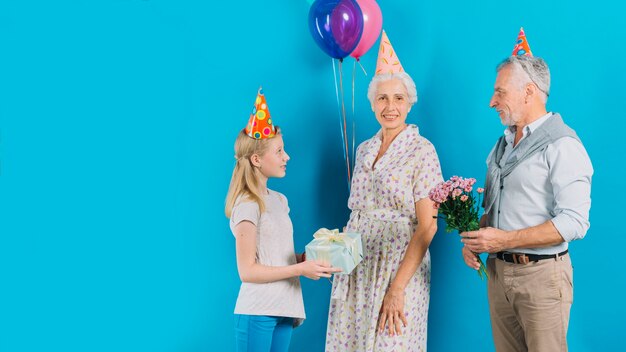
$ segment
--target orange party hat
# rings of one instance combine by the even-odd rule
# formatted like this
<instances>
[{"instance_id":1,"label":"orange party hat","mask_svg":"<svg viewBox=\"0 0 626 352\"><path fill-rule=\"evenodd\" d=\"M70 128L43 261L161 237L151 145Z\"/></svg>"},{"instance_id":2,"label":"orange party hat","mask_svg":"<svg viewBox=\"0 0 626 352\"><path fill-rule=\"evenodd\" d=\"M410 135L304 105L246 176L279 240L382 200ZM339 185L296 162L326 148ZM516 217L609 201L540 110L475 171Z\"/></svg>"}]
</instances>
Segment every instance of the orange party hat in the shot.
<instances>
[{"instance_id":1,"label":"orange party hat","mask_svg":"<svg viewBox=\"0 0 626 352\"><path fill-rule=\"evenodd\" d=\"M513 56L518 55L520 55L533 56L529 45L524 32L523 27L521 27L512 54Z\"/></svg>"},{"instance_id":2,"label":"orange party hat","mask_svg":"<svg viewBox=\"0 0 626 352\"><path fill-rule=\"evenodd\" d=\"M260 87L256 98L254 106L247 125L245 131L247 135L255 139L260 139L271 138L275 136L275 130L262 88Z\"/></svg>"},{"instance_id":3,"label":"orange party hat","mask_svg":"<svg viewBox=\"0 0 626 352\"><path fill-rule=\"evenodd\" d=\"M383 29L382 34L379 50L376 68L375 75L386 74L398 73L404 71L402 66L387 36L385 31Z\"/></svg>"}]
</instances>

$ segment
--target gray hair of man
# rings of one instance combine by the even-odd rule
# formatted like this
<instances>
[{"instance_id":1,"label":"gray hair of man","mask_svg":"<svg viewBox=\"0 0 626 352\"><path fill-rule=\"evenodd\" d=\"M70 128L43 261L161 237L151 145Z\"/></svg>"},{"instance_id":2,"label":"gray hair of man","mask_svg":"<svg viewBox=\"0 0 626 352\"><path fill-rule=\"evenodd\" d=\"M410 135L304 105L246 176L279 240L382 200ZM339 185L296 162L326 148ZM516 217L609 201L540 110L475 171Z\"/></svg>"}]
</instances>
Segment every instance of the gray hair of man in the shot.
<instances>
[{"instance_id":1,"label":"gray hair of man","mask_svg":"<svg viewBox=\"0 0 626 352\"><path fill-rule=\"evenodd\" d=\"M550 87L550 72L547 63L542 59L538 57L515 55L505 59L497 66L496 71L498 72L503 68L511 64L519 78L518 82L521 88L530 82L535 85L541 93L542 103L546 103L549 95Z\"/></svg>"},{"instance_id":2,"label":"gray hair of man","mask_svg":"<svg viewBox=\"0 0 626 352\"><path fill-rule=\"evenodd\" d=\"M367 96L371 104L373 104L378 87L379 83L391 80L396 79L400 80L404 85L407 91L408 95L408 102L412 105L418 101L417 93L415 84L411 77L407 73L403 71L404 72L386 74L376 75L373 77L369 84Z\"/></svg>"}]
</instances>

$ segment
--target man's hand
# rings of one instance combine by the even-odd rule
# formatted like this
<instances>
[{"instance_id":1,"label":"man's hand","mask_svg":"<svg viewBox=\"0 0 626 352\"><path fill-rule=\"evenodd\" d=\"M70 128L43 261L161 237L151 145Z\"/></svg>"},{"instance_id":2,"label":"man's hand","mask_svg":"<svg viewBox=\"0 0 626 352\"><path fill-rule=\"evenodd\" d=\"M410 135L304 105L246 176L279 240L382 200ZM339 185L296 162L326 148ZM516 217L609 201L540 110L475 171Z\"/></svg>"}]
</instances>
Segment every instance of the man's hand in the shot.
<instances>
[{"instance_id":1,"label":"man's hand","mask_svg":"<svg viewBox=\"0 0 626 352\"><path fill-rule=\"evenodd\" d=\"M503 250L508 249L506 243L508 238L507 236L508 232L496 228L489 227L474 231L464 232L460 234L462 238L461 242L464 243L466 248L475 253L495 253ZM465 251L464 256L465 258Z\"/></svg>"},{"instance_id":2,"label":"man's hand","mask_svg":"<svg viewBox=\"0 0 626 352\"><path fill-rule=\"evenodd\" d=\"M476 256L477 255L470 250L469 250L467 246L464 246L462 249L463 258L466 264L466 265L475 270L479 270L480 268L480 264Z\"/></svg>"}]
</instances>

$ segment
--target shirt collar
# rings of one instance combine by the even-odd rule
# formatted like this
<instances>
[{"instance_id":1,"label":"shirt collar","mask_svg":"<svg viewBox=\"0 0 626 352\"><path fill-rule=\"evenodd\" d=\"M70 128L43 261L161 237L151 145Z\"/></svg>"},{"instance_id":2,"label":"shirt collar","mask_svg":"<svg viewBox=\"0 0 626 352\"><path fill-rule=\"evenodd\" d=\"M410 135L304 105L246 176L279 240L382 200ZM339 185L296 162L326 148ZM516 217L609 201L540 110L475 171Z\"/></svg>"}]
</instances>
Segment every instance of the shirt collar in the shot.
<instances>
[{"instance_id":1,"label":"shirt collar","mask_svg":"<svg viewBox=\"0 0 626 352\"><path fill-rule=\"evenodd\" d=\"M533 132L545 122L552 114L553 113L549 112L548 113L539 118L525 127L525 132L531 133Z\"/></svg>"},{"instance_id":2,"label":"shirt collar","mask_svg":"<svg viewBox=\"0 0 626 352\"><path fill-rule=\"evenodd\" d=\"M521 139L523 139L534 132L540 126L553 114L550 112L547 113L536 120L529 124L524 127L523 133ZM517 126L513 125L508 127L504 131L504 135L507 143L512 143L516 130Z\"/></svg>"}]
</instances>

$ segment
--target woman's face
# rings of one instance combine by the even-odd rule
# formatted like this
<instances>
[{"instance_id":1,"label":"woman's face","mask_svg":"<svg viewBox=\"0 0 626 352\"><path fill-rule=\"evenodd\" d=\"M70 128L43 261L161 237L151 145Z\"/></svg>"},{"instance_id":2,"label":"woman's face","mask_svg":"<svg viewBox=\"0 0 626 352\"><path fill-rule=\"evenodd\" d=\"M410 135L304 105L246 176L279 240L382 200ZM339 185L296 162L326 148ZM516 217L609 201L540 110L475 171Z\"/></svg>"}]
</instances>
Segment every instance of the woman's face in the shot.
<instances>
[{"instance_id":1,"label":"woman's face","mask_svg":"<svg viewBox=\"0 0 626 352\"><path fill-rule=\"evenodd\" d=\"M411 108L407 90L401 80L395 78L390 80L380 82L378 84L372 108L378 121L383 129L390 130L404 129L407 115Z\"/></svg>"}]
</instances>

